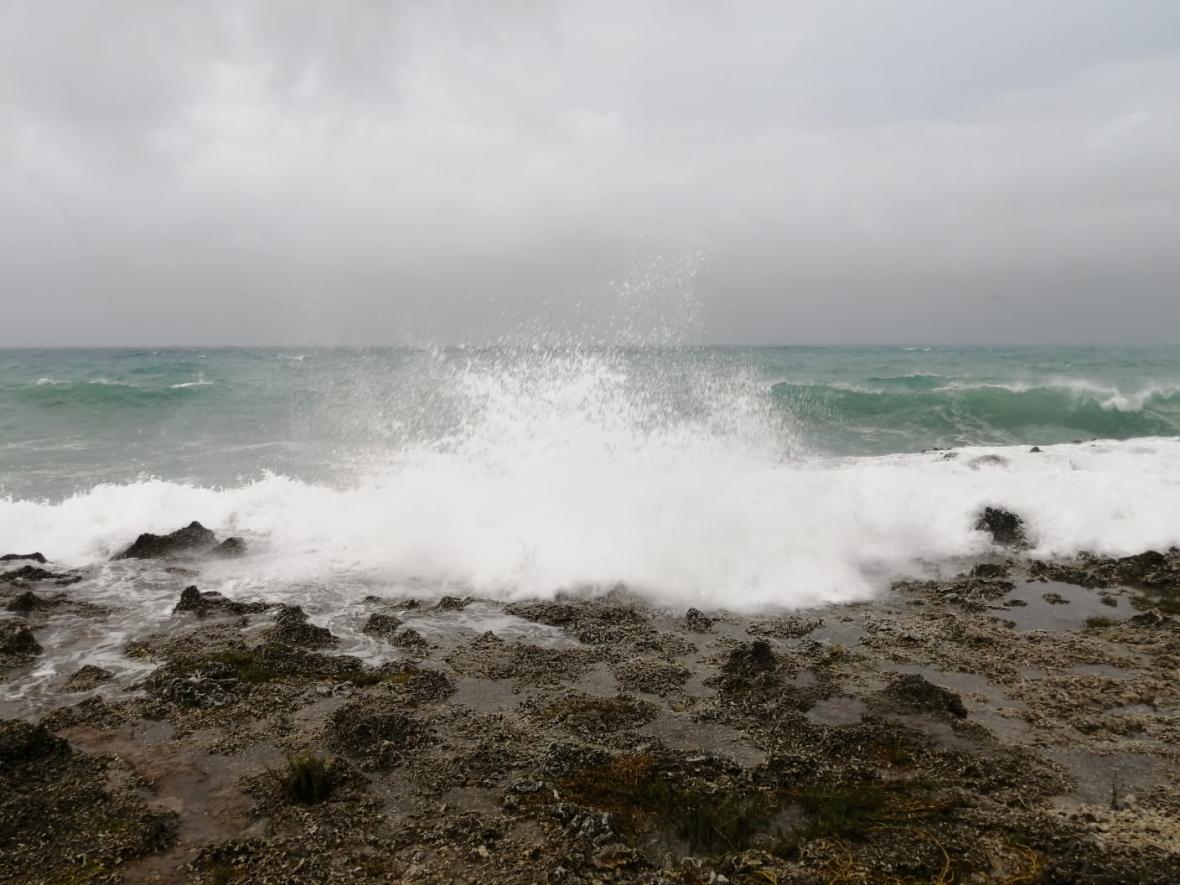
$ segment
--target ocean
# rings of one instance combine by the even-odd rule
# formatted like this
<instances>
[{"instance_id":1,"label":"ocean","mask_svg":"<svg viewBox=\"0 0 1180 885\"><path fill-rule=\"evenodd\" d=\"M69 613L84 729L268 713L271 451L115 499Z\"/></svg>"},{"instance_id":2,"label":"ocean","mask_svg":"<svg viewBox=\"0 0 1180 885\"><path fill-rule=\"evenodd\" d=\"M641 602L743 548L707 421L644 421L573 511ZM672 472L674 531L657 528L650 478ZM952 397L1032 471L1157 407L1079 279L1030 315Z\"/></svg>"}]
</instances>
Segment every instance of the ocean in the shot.
<instances>
[{"instance_id":1,"label":"ocean","mask_svg":"<svg viewBox=\"0 0 1180 885\"><path fill-rule=\"evenodd\" d=\"M1037 556L1133 552L1180 543L1180 347L601 348L535 347L417 349L34 349L0 350L0 553L38 550L63 565L92 567L92 596L131 592L119 565L101 565L142 531L166 532L194 520L250 543L247 558L205 569L202 588L301 600L321 608L368 592L468 593L507 598L625 586L661 604L733 608L798 607L868 598L894 579L987 551L989 541L973 524L982 506L1006 506L1026 518ZM165 613L176 589L168 585L155 604Z\"/></svg>"}]
</instances>

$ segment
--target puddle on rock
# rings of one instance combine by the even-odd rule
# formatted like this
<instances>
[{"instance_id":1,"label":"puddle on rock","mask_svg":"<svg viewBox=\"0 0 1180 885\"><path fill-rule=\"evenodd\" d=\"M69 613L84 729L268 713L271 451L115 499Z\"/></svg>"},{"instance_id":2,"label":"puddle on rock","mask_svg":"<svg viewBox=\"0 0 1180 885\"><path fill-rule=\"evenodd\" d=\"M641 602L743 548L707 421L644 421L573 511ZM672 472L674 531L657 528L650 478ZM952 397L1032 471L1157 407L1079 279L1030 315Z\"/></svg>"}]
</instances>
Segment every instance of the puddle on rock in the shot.
<instances>
[{"instance_id":1,"label":"puddle on rock","mask_svg":"<svg viewBox=\"0 0 1180 885\"><path fill-rule=\"evenodd\" d=\"M1006 597L1007 601L1017 600L1025 605L1009 605L997 611L997 616L1014 623L1016 630L1074 631L1082 629L1089 618L1103 617L1122 620L1134 612L1125 598L1102 591L1117 604L1113 606L1104 603L1100 591L1079 586L1057 582L1028 581L1020 585Z\"/></svg>"},{"instance_id":2,"label":"puddle on rock","mask_svg":"<svg viewBox=\"0 0 1180 885\"><path fill-rule=\"evenodd\" d=\"M580 643L563 630L557 627L532 621L505 613L500 607L492 603L472 602L461 609L442 611L428 610L420 612L413 610L398 614L405 624L411 627L432 643L450 644L489 632L507 641L518 641L553 648L579 648Z\"/></svg>"},{"instance_id":3,"label":"puddle on rock","mask_svg":"<svg viewBox=\"0 0 1180 885\"><path fill-rule=\"evenodd\" d=\"M1163 759L1148 754L1129 754L1099 755L1077 747L1051 747L1040 750L1044 757L1064 766L1075 779L1073 791L1055 798L1058 803L1065 806L1074 806L1083 804L1109 807L1129 795L1141 795L1166 781Z\"/></svg>"},{"instance_id":4,"label":"puddle on rock","mask_svg":"<svg viewBox=\"0 0 1180 885\"><path fill-rule=\"evenodd\" d=\"M807 719L816 724L828 726L852 725L860 722L866 709L865 703L860 699L840 696L824 699L813 705L805 714Z\"/></svg>"},{"instance_id":5,"label":"puddle on rock","mask_svg":"<svg viewBox=\"0 0 1180 885\"><path fill-rule=\"evenodd\" d=\"M646 734L658 739L670 749L683 752L712 753L727 757L743 767L754 767L765 764L767 757L766 753L746 743L743 733L738 730L720 723L704 721L694 721L689 715L661 712L655 719L638 730L641 734Z\"/></svg>"}]
</instances>

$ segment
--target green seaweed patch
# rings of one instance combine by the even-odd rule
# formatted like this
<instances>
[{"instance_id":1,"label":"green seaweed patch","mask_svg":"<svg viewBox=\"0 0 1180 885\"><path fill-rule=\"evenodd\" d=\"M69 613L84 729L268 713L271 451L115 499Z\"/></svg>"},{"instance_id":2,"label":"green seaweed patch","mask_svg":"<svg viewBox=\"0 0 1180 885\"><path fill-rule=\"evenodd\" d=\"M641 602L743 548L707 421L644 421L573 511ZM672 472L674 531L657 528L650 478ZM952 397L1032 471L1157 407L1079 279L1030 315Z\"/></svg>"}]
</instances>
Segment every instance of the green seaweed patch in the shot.
<instances>
[{"instance_id":1,"label":"green seaweed patch","mask_svg":"<svg viewBox=\"0 0 1180 885\"><path fill-rule=\"evenodd\" d=\"M945 816L962 804L957 796L941 794L931 784L915 780L900 780L869 784L864 783L834 787L815 786L799 794L798 801L806 822L802 832L807 839L832 837L855 838L882 826L904 824Z\"/></svg>"},{"instance_id":2,"label":"green seaweed patch","mask_svg":"<svg viewBox=\"0 0 1180 885\"><path fill-rule=\"evenodd\" d=\"M1169 587L1139 587L1136 595L1131 601L1133 606L1140 611L1155 609L1165 614L1174 615L1180 615L1180 591Z\"/></svg>"},{"instance_id":3,"label":"green seaweed patch","mask_svg":"<svg viewBox=\"0 0 1180 885\"><path fill-rule=\"evenodd\" d=\"M563 793L580 804L611 814L621 828L634 837L654 830L672 833L684 842L691 852L709 854L742 851L751 846L759 835L766 833L777 806L772 794L761 790L745 789L735 785L706 785L684 781L674 772L660 769L649 754L629 754L615 757L606 765L587 768L560 782Z\"/></svg>"},{"instance_id":4,"label":"green seaweed patch","mask_svg":"<svg viewBox=\"0 0 1180 885\"><path fill-rule=\"evenodd\" d=\"M1086 619L1083 628L1083 632L1090 633L1100 632L1118 626L1120 623L1119 619L1103 616L1093 616Z\"/></svg>"},{"instance_id":5,"label":"green seaweed patch","mask_svg":"<svg viewBox=\"0 0 1180 885\"><path fill-rule=\"evenodd\" d=\"M803 823L781 837L773 852L786 859L798 857L802 848L810 843L827 842L839 846L842 861L834 868L826 868L824 872L829 881L860 881L858 857L866 851L879 860L882 852L893 857L890 865L898 877L888 881L944 883L958 881L966 870L960 869L961 860L952 857L939 836L962 803L957 796L943 792L925 782L911 780L843 785L814 786L794 797L803 816Z\"/></svg>"},{"instance_id":6,"label":"green seaweed patch","mask_svg":"<svg viewBox=\"0 0 1180 885\"><path fill-rule=\"evenodd\" d=\"M174 668L178 676L206 675L216 679L232 679L244 684L263 684L289 678L324 678L361 687L375 686L387 680L389 674L367 668L354 659L278 649L270 646L261 646L253 649L226 649L197 659L175 663Z\"/></svg>"}]
</instances>

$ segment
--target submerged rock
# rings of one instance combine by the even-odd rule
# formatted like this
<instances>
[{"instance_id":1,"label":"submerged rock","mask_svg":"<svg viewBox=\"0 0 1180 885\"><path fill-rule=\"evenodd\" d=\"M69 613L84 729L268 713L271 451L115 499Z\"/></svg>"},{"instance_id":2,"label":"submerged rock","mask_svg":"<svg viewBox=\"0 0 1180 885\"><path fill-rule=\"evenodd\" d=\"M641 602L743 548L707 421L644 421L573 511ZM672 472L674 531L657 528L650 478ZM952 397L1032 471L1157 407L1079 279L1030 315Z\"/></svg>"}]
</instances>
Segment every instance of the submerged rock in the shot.
<instances>
[{"instance_id":1,"label":"submerged rock","mask_svg":"<svg viewBox=\"0 0 1180 885\"><path fill-rule=\"evenodd\" d=\"M41 654L42 648L36 640L33 633L25 626L8 621L0 623L0 654L29 657Z\"/></svg>"},{"instance_id":2,"label":"submerged rock","mask_svg":"<svg viewBox=\"0 0 1180 885\"><path fill-rule=\"evenodd\" d=\"M63 690L70 692L79 692L88 691L112 679L113 675L109 670L93 665L85 665L70 676L63 686Z\"/></svg>"},{"instance_id":3,"label":"submerged rock","mask_svg":"<svg viewBox=\"0 0 1180 885\"><path fill-rule=\"evenodd\" d=\"M185 588L173 610L174 613L190 612L202 616L214 613L223 612L236 615L261 613L274 608L274 604L259 602L245 603L232 600L215 591L200 591L197 586L192 585Z\"/></svg>"},{"instance_id":4,"label":"submerged rock","mask_svg":"<svg viewBox=\"0 0 1180 885\"><path fill-rule=\"evenodd\" d=\"M1028 543L1023 520L1020 516L1000 508L986 507L975 524L975 529L989 533L996 544L1011 547L1027 547Z\"/></svg>"},{"instance_id":5,"label":"submerged rock","mask_svg":"<svg viewBox=\"0 0 1180 885\"><path fill-rule=\"evenodd\" d=\"M11 600L6 607L7 611L23 614L28 614L35 611L47 610L53 607L49 601L35 594L31 591L26 591Z\"/></svg>"},{"instance_id":6,"label":"submerged rock","mask_svg":"<svg viewBox=\"0 0 1180 885\"><path fill-rule=\"evenodd\" d=\"M217 545L216 535L195 520L185 527L166 535L157 535L150 533L142 533L131 546L113 558L117 560L133 558L144 559L165 558L180 555L189 555L206 553Z\"/></svg>"},{"instance_id":7,"label":"submerged rock","mask_svg":"<svg viewBox=\"0 0 1180 885\"><path fill-rule=\"evenodd\" d=\"M67 576L34 566L28 565L0 574L0 580L11 581L43 581L59 579Z\"/></svg>"}]
</instances>

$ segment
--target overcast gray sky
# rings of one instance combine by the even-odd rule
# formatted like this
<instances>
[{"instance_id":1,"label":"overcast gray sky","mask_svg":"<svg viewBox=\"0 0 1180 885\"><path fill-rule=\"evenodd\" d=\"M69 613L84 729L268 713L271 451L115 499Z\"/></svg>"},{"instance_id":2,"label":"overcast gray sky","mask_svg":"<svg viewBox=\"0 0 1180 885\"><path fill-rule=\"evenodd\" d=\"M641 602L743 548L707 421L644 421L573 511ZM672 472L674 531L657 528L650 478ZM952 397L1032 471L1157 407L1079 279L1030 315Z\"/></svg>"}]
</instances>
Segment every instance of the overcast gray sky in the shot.
<instances>
[{"instance_id":1,"label":"overcast gray sky","mask_svg":"<svg viewBox=\"0 0 1180 885\"><path fill-rule=\"evenodd\" d=\"M1180 326L1180 4L1174 0L828 0L824 2L425 2L0 0L0 344L381 343L482 340L514 329L615 322L643 301L648 321L700 341L762 343L1176 340Z\"/></svg>"}]
</instances>

